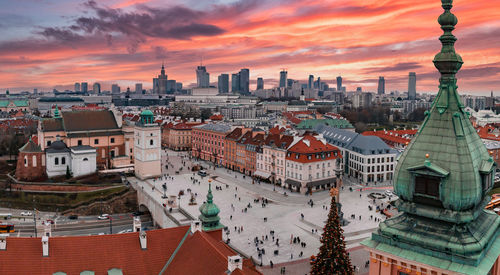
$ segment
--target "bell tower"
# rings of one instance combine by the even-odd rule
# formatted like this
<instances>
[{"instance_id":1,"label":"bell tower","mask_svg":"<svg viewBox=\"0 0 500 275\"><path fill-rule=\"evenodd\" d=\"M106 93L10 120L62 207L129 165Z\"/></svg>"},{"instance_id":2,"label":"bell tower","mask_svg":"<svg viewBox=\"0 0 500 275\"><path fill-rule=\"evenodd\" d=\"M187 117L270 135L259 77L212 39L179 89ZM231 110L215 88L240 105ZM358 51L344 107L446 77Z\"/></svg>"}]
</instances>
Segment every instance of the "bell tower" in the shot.
<instances>
[{"instance_id":1,"label":"bell tower","mask_svg":"<svg viewBox=\"0 0 500 275\"><path fill-rule=\"evenodd\" d=\"M433 60L435 67L440 71L439 91L417 134L400 158L395 171L394 191L399 197L395 207L402 213L381 223L370 239L362 243L370 253L370 274L485 274L500 275L499 259L500 252L500 216L491 211L484 209L490 198L487 194L492 188L496 165L470 122L458 95L456 74L463 64L462 58L455 51L454 44L457 39L452 33L458 21L456 16L450 12L453 0L442 0L443 13L439 16L438 21L444 33L439 37L443 47Z\"/></svg>"},{"instance_id":2,"label":"bell tower","mask_svg":"<svg viewBox=\"0 0 500 275\"><path fill-rule=\"evenodd\" d=\"M140 119L136 124L134 128L134 165L136 178L137 177L141 179L153 178L161 176L161 135L160 126L154 122L154 114L149 110L144 110L140 115Z\"/></svg>"}]
</instances>

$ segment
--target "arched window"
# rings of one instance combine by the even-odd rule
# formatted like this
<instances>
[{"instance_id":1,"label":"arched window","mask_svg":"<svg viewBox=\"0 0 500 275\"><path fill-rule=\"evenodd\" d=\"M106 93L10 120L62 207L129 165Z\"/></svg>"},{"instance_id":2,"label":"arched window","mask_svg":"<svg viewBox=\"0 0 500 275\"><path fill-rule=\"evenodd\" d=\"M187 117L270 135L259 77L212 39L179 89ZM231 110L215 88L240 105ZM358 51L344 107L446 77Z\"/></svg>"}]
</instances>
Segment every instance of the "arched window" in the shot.
<instances>
[{"instance_id":1,"label":"arched window","mask_svg":"<svg viewBox=\"0 0 500 275\"><path fill-rule=\"evenodd\" d=\"M35 167L37 166L37 160L35 154L32 158L32 166Z\"/></svg>"},{"instance_id":2,"label":"arched window","mask_svg":"<svg viewBox=\"0 0 500 275\"><path fill-rule=\"evenodd\" d=\"M27 167L28 165L28 159L26 155L24 158L24 166Z\"/></svg>"},{"instance_id":3,"label":"arched window","mask_svg":"<svg viewBox=\"0 0 500 275\"><path fill-rule=\"evenodd\" d=\"M88 158L84 158L83 161L88 161Z\"/></svg>"},{"instance_id":4,"label":"arched window","mask_svg":"<svg viewBox=\"0 0 500 275\"><path fill-rule=\"evenodd\" d=\"M150 142L151 147L154 143L152 138L150 141Z\"/></svg>"},{"instance_id":5,"label":"arched window","mask_svg":"<svg viewBox=\"0 0 500 275\"><path fill-rule=\"evenodd\" d=\"M59 165L59 159L57 156L54 160L54 164L57 165Z\"/></svg>"},{"instance_id":6,"label":"arched window","mask_svg":"<svg viewBox=\"0 0 500 275\"><path fill-rule=\"evenodd\" d=\"M64 164L62 165L66 164L66 162L65 157L62 157L61 160L61 164Z\"/></svg>"}]
</instances>

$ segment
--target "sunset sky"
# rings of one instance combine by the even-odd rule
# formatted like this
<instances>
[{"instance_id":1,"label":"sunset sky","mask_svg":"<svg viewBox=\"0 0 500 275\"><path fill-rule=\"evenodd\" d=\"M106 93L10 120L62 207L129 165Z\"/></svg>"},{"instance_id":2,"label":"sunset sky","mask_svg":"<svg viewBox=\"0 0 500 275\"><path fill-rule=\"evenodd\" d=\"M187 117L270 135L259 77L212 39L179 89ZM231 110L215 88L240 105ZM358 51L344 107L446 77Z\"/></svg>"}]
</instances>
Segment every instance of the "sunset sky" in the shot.
<instances>
[{"instance_id":1,"label":"sunset sky","mask_svg":"<svg viewBox=\"0 0 500 275\"><path fill-rule=\"evenodd\" d=\"M187 86L195 81L195 68L202 60L210 74L210 81L215 84L220 73L234 73L243 68L250 68L251 88L255 87L256 77L264 77L266 88L275 87L281 68L287 68L289 78L305 81L310 73L331 84L340 73L348 91L362 85L363 90L376 91L378 76L386 76L386 91L396 90L407 91L408 72L413 71L417 73L418 92L437 91L438 75L432 63L433 56L441 49L438 38L442 33L436 19L442 12L440 1L434 0L243 0L239 1L221 0L113 0L107 1L57 0L0 0L0 92L37 88L45 90L72 88L75 82L98 82L108 91L112 83L118 83L123 89L141 81L145 88L151 88L153 77L158 74L163 60L169 78L183 82ZM455 0L453 11L458 17L456 49L465 62L459 76L459 92L482 94L500 90L500 0Z\"/></svg>"}]
</instances>

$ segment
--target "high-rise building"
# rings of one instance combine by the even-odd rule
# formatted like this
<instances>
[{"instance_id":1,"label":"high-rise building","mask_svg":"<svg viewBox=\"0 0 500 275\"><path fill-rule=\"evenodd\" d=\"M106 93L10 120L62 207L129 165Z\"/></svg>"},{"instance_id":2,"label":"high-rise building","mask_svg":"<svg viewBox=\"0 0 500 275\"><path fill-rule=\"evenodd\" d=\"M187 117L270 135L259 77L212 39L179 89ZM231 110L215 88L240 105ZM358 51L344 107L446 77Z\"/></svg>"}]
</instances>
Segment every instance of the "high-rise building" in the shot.
<instances>
[{"instance_id":1,"label":"high-rise building","mask_svg":"<svg viewBox=\"0 0 500 275\"><path fill-rule=\"evenodd\" d=\"M168 77L165 73L164 64L162 64L161 71L157 78L153 78L153 93L156 94L166 94L167 92L167 83Z\"/></svg>"},{"instance_id":2,"label":"high-rise building","mask_svg":"<svg viewBox=\"0 0 500 275\"><path fill-rule=\"evenodd\" d=\"M204 66L198 66L196 70L197 83L197 87L204 88L209 87L209 74L206 70L206 67Z\"/></svg>"},{"instance_id":3,"label":"high-rise building","mask_svg":"<svg viewBox=\"0 0 500 275\"><path fill-rule=\"evenodd\" d=\"M287 72L286 70L282 70L280 73L280 77L279 86L281 88L285 88L287 85Z\"/></svg>"},{"instance_id":4,"label":"high-rise building","mask_svg":"<svg viewBox=\"0 0 500 275\"><path fill-rule=\"evenodd\" d=\"M412 100L416 99L416 74L415 72L411 72L409 73L408 90L408 99Z\"/></svg>"},{"instance_id":5,"label":"high-rise building","mask_svg":"<svg viewBox=\"0 0 500 275\"><path fill-rule=\"evenodd\" d=\"M239 73L240 77L240 93L245 94L249 94L250 90L249 89L249 77L250 79L249 73L249 69L244 68L242 69L241 69Z\"/></svg>"},{"instance_id":6,"label":"high-rise building","mask_svg":"<svg viewBox=\"0 0 500 275\"><path fill-rule=\"evenodd\" d=\"M101 93L101 87L100 83L97 83L97 82L93 84L93 93L97 94Z\"/></svg>"},{"instance_id":7,"label":"high-rise building","mask_svg":"<svg viewBox=\"0 0 500 275\"><path fill-rule=\"evenodd\" d=\"M336 78L337 86L337 91L342 91L342 78L343 77L339 76Z\"/></svg>"},{"instance_id":8,"label":"high-rise building","mask_svg":"<svg viewBox=\"0 0 500 275\"><path fill-rule=\"evenodd\" d=\"M385 80L383 76L381 76L379 77L377 93L378 95L382 95L385 94Z\"/></svg>"},{"instance_id":9,"label":"high-rise building","mask_svg":"<svg viewBox=\"0 0 500 275\"><path fill-rule=\"evenodd\" d=\"M120 86L119 86L116 84L112 84L111 88L112 94L119 94L120 92Z\"/></svg>"},{"instance_id":10,"label":"high-rise building","mask_svg":"<svg viewBox=\"0 0 500 275\"><path fill-rule=\"evenodd\" d=\"M236 93L239 92L240 86L240 77L239 73L235 73L237 74L232 74L231 83L231 89L232 93Z\"/></svg>"},{"instance_id":11,"label":"high-rise building","mask_svg":"<svg viewBox=\"0 0 500 275\"><path fill-rule=\"evenodd\" d=\"M257 90L263 90L264 88L264 81L262 77L258 77L260 78L257 78Z\"/></svg>"},{"instance_id":12,"label":"high-rise building","mask_svg":"<svg viewBox=\"0 0 500 275\"><path fill-rule=\"evenodd\" d=\"M308 82L308 87L309 89L313 89L314 87L314 83L313 85L314 80L314 76L313 75L309 75Z\"/></svg>"},{"instance_id":13,"label":"high-rise building","mask_svg":"<svg viewBox=\"0 0 500 275\"><path fill-rule=\"evenodd\" d=\"M183 86L181 82L176 82L176 89L177 91L181 91Z\"/></svg>"},{"instance_id":14,"label":"high-rise building","mask_svg":"<svg viewBox=\"0 0 500 275\"><path fill-rule=\"evenodd\" d=\"M171 94L175 93L176 89L176 80L167 80L166 90L167 94Z\"/></svg>"},{"instance_id":15,"label":"high-rise building","mask_svg":"<svg viewBox=\"0 0 500 275\"><path fill-rule=\"evenodd\" d=\"M218 90L220 94L224 94L229 93L229 75L227 74L222 74L218 76Z\"/></svg>"},{"instance_id":16,"label":"high-rise building","mask_svg":"<svg viewBox=\"0 0 500 275\"><path fill-rule=\"evenodd\" d=\"M291 88L294 82L294 80L292 79L287 79L287 81L285 82L287 82L286 86L287 88Z\"/></svg>"},{"instance_id":17,"label":"high-rise building","mask_svg":"<svg viewBox=\"0 0 500 275\"><path fill-rule=\"evenodd\" d=\"M142 93L142 83L136 83L135 86L135 93L140 94Z\"/></svg>"},{"instance_id":18,"label":"high-rise building","mask_svg":"<svg viewBox=\"0 0 500 275\"><path fill-rule=\"evenodd\" d=\"M74 86L74 91L76 92L80 92L81 90L80 83L75 83Z\"/></svg>"},{"instance_id":19,"label":"high-rise building","mask_svg":"<svg viewBox=\"0 0 500 275\"><path fill-rule=\"evenodd\" d=\"M82 82L81 85L81 91L85 93L89 92L88 91L88 83L86 82Z\"/></svg>"}]
</instances>

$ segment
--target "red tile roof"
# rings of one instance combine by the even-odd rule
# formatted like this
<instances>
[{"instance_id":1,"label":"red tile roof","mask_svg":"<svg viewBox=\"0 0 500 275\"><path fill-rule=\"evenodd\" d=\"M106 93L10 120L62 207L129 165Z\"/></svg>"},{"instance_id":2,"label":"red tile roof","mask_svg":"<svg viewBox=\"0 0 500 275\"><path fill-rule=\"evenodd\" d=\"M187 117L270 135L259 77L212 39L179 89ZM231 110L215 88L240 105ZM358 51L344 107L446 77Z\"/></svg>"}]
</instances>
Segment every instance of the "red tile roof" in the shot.
<instances>
[{"instance_id":1,"label":"red tile roof","mask_svg":"<svg viewBox=\"0 0 500 275\"><path fill-rule=\"evenodd\" d=\"M302 139L290 147L288 151L286 159L292 161L304 163L335 159L338 157L342 157L339 149L338 148L327 143L310 134L307 134L302 137ZM316 158L316 154L321 154L324 153L322 158ZM309 159L308 155L311 155L311 158ZM330 153L330 156L327 154Z\"/></svg>"},{"instance_id":2,"label":"red tile roof","mask_svg":"<svg viewBox=\"0 0 500 275\"><path fill-rule=\"evenodd\" d=\"M272 134L279 134L283 133L286 129L283 127L281 127L278 125L274 127L269 130L269 133Z\"/></svg>"},{"instance_id":3,"label":"red tile roof","mask_svg":"<svg viewBox=\"0 0 500 275\"><path fill-rule=\"evenodd\" d=\"M49 237L49 257L43 257L41 238L13 237L7 237L7 249L0 252L0 274L28 274L32 275L43 274L52 274L56 272L63 272L67 274L79 274L84 270L93 271L97 274L106 274L109 269L116 268L121 269L124 274L159 274L162 269L171 257L183 238L188 233L184 242L168 267L166 274L223 274L227 269L227 257L237 254L219 239L214 238L212 234L205 232L197 232L191 235L189 226L147 231L147 249L141 250L138 232L132 233L96 236ZM244 274L261 274L256 271L254 266L248 264L243 268Z\"/></svg>"},{"instance_id":4,"label":"red tile roof","mask_svg":"<svg viewBox=\"0 0 500 275\"><path fill-rule=\"evenodd\" d=\"M411 140L415 135L417 132L417 130L411 129L409 130L391 130L369 131L363 132L362 135L367 136L376 136L381 138L384 142L393 147L394 145L399 144L403 146L404 146L408 145Z\"/></svg>"},{"instance_id":5,"label":"red tile roof","mask_svg":"<svg viewBox=\"0 0 500 275\"><path fill-rule=\"evenodd\" d=\"M211 118L208 119L216 121L217 120L223 120L223 115L221 114L215 114L209 117Z\"/></svg>"}]
</instances>

